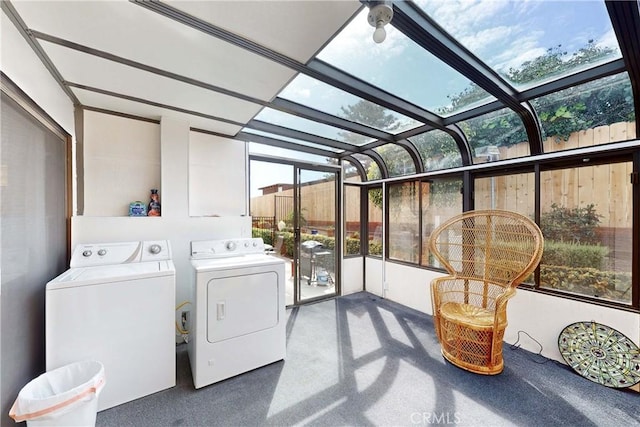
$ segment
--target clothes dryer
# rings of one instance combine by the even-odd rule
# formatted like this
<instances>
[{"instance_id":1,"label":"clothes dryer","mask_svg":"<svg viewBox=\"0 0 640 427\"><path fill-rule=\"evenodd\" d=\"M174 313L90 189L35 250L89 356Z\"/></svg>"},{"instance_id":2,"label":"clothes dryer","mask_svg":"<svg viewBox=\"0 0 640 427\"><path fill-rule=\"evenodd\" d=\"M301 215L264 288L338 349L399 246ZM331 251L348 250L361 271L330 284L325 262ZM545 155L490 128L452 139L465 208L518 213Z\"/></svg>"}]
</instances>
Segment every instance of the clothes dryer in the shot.
<instances>
[{"instance_id":1,"label":"clothes dryer","mask_svg":"<svg viewBox=\"0 0 640 427\"><path fill-rule=\"evenodd\" d=\"M286 355L285 282L285 260L266 254L262 238L246 238L244 239L220 240L191 242L191 251L195 288L190 338L188 348L193 380L196 389L283 359Z\"/></svg>"}]
</instances>

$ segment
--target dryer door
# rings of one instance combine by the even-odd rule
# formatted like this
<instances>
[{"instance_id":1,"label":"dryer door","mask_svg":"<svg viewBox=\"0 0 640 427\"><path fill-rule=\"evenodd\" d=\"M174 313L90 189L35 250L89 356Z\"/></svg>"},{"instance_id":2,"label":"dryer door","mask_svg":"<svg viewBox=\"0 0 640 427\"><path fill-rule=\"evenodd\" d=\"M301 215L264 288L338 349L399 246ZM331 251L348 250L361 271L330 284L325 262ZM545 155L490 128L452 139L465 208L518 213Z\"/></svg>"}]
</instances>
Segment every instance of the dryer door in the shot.
<instances>
[{"instance_id":1,"label":"dryer door","mask_svg":"<svg viewBox=\"0 0 640 427\"><path fill-rule=\"evenodd\" d=\"M232 270L228 275L212 278L207 285L207 340L213 343L241 336L276 327L279 321L279 305L278 274L273 271L254 272L250 273L245 270Z\"/></svg>"}]
</instances>

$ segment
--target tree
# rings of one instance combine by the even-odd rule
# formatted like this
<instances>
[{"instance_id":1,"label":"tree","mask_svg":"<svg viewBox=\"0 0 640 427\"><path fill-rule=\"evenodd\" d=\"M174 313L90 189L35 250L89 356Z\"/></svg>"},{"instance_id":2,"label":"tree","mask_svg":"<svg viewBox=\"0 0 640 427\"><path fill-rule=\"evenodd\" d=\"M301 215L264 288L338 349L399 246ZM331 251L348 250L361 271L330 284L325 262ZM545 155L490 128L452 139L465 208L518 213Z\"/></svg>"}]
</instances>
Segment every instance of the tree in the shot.
<instances>
[{"instance_id":1,"label":"tree","mask_svg":"<svg viewBox=\"0 0 640 427\"><path fill-rule=\"evenodd\" d=\"M539 117L544 134L560 140L566 140L572 132L621 121L634 121L635 117L631 87L625 75L618 75L609 77L541 97L531 101ZM506 73L506 79L518 86L528 85L601 60L612 54L613 50L608 47L597 46L592 39L586 45L567 57L567 53L560 45L548 49L545 54L533 60L524 62L519 68L510 68ZM526 141L526 137L520 117L514 113L484 116L461 123L466 134L475 141L474 146L495 145L507 146ZM451 104L438 110L439 114L447 115L485 98L487 93L473 82L460 93L450 96Z\"/></svg>"},{"instance_id":2,"label":"tree","mask_svg":"<svg viewBox=\"0 0 640 427\"><path fill-rule=\"evenodd\" d=\"M387 113L388 110L381 106L365 100L360 100L355 104L345 107L341 107L341 112L340 116L349 120L376 128L388 131L391 131L397 128L399 124L397 119L393 114Z\"/></svg>"},{"instance_id":3,"label":"tree","mask_svg":"<svg viewBox=\"0 0 640 427\"><path fill-rule=\"evenodd\" d=\"M340 106L341 112L339 116L351 121L389 132L397 128L400 124L396 117L383 107L365 100L361 100L354 104L346 106ZM367 137L349 132L340 132L339 135L344 141L358 145L364 144L367 140Z\"/></svg>"}]
</instances>

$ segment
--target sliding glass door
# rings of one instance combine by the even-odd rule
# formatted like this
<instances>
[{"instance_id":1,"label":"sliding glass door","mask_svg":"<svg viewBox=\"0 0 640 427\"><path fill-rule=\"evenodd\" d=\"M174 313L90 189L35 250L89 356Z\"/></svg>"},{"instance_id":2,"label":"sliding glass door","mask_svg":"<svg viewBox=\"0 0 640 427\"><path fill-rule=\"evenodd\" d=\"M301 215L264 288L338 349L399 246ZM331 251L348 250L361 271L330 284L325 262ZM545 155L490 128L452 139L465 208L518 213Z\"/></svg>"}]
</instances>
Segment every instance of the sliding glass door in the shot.
<instances>
[{"instance_id":1,"label":"sliding glass door","mask_svg":"<svg viewBox=\"0 0 640 427\"><path fill-rule=\"evenodd\" d=\"M338 175L336 171L311 168L295 167L295 190L296 222L295 234L296 256L295 299L296 303L333 296L337 294L338 255L336 241L340 238L337 234L336 209Z\"/></svg>"},{"instance_id":2,"label":"sliding glass door","mask_svg":"<svg viewBox=\"0 0 640 427\"><path fill-rule=\"evenodd\" d=\"M301 162L287 163L253 155L250 162L251 190L251 213L253 224L253 237L262 237L265 243L273 247L272 254L286 261L286 302L287 306L318 299L331 297L338 294L339 262L340 234L337 219L337 204L339 169L329 166L310 166Z\"/></svg>"}]
</instances>

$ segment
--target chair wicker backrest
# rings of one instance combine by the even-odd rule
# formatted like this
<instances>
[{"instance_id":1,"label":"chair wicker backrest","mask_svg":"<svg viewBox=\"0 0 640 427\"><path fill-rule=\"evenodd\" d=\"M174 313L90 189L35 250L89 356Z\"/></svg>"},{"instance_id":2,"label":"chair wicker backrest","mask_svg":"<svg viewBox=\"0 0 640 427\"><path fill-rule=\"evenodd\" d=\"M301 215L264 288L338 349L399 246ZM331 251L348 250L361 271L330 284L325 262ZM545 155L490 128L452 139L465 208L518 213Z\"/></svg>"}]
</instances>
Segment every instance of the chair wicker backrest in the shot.
<instances>
[{"instance_id":1,"label":"chair wicker backrest","mask_svg":"<svg viewBox=\"0 0 640 427\"><path fill-rule=\"evenodd\" d=\"M500 373L503 369L502 342L507 323L507 302L515 293L515 288L533 272L542 257L543 245L543 236L537 225L527 217L513 212L497 210L479 210L464 213L448 220L433 231L429 242L431 251L448 271L450 275L433 279L431 283L431 291L435 329L444 357L452 363L464 369L481 374L492 375Z\"/></svg>"},{"instance_id":2,"label":"chair wicker backrest","mask_svg":"<svg viewBox=\"0 0 640 427\"><path fill-rule=\"evenodd\" d=\"M488 282L506 287L516 287L534 271L541 259L543 246L543 236L535 222L525 216L514 212L498 210L478 210L464 213L450 219L435 229L430 237L430 250L453 277L473 279Z\"/></svg>"}]
</instances>

